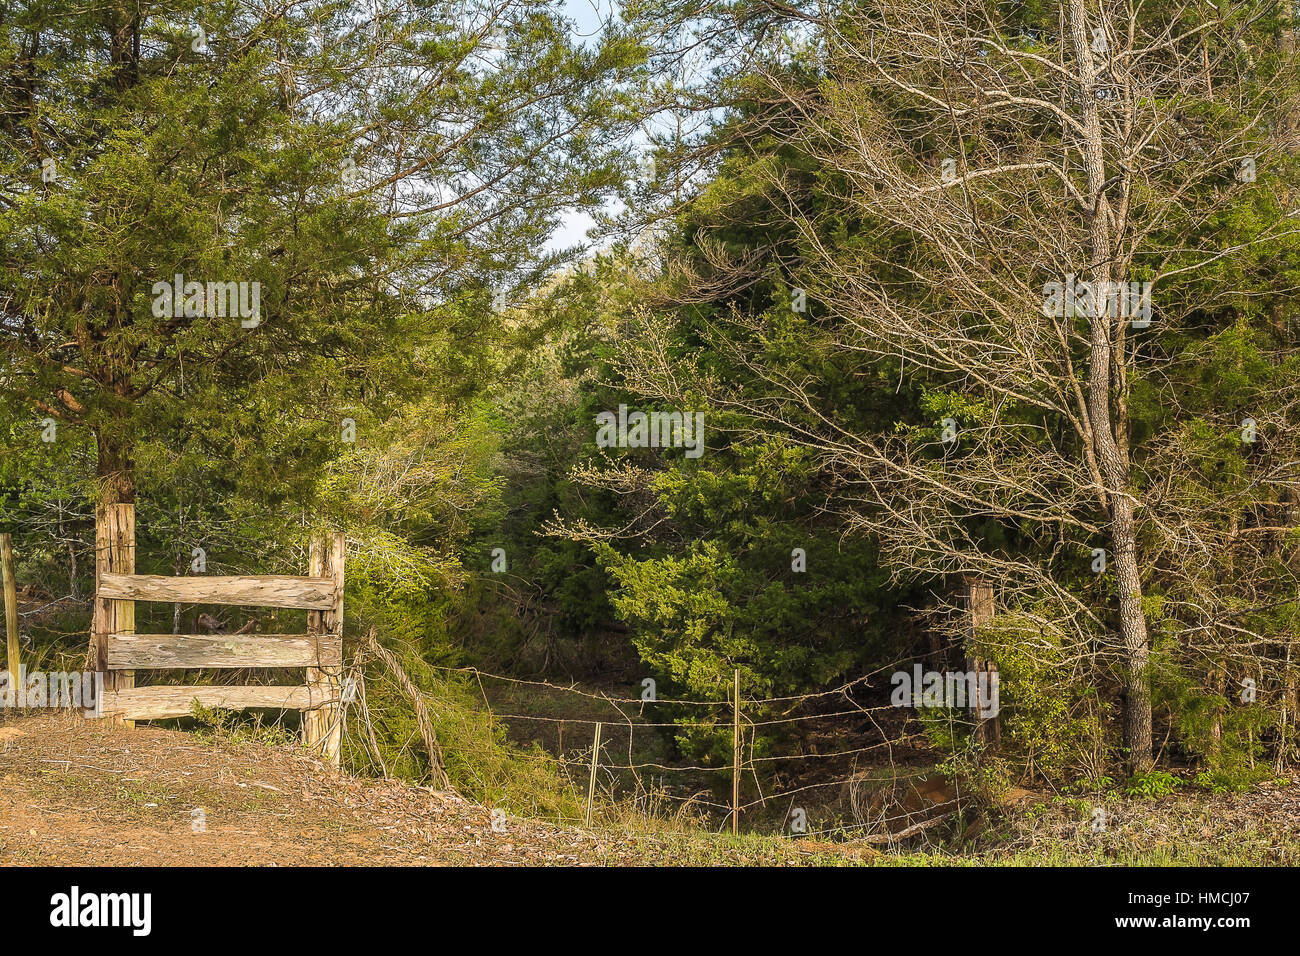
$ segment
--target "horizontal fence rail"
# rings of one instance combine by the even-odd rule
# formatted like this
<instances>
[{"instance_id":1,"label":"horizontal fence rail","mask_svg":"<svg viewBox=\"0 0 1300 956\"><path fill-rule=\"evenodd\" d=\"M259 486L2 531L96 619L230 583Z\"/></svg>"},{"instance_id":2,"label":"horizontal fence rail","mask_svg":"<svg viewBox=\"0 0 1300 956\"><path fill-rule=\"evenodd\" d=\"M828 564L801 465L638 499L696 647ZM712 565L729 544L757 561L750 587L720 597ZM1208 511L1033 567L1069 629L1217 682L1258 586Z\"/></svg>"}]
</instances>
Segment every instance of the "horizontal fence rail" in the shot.
<instances>
[{"instance_id":1,"label":"horizontal fence rail","mask_svg":"<svg viewBox=\"0 0 1300 956\"><path fill-rule=\"evenodd\" d=\"M325 635L295 634L186 634L174 635L117 633L109 636L108 669L238 668L253 667L298 667L342 665L341 640Z\"/></svg>"},{"instance_id":2,"label":"horizontal fence rail","mask_svg":"<svg viewBox=\"0 0 1300 956\"><path fill-rule=\"evenodd\" d=\"M124 574L105 573L100 578L98 595L101 599L273 607L325 610L334 607L337 591L335 580L323 577L282 575L177 577L160 575Z\"/></svg>"},{"instance_id":3,"label":"horizontal fence rail","mask_svg":"<svg viewBox=\"0 0 1300 956\"><path fill-rule=\"evenodd\" d=\"M323 694L315 693L308 685L189 686L155 685L105 693L101 705L101 715L135 720L158 719L189 716L195 702L206 708L222 707L235 709L258 708L310 710L330 703Z\"/></svg>"}]
</instances>

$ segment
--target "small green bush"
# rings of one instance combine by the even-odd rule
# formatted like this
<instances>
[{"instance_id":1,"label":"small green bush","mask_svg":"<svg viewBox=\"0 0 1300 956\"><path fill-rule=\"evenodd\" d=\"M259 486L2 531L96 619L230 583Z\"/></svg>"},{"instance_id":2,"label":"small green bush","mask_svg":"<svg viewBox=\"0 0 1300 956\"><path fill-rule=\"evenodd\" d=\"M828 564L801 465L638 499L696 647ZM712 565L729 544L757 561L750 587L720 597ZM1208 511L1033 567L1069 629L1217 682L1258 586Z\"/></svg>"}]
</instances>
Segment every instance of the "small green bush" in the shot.
<instances>
[{"instance_id":1,"label":"small green bush","mask_svg":"<svg viewBox=\"0 0 1300 956\"><path fill-rule=\"evenodd\" d=\"M1149 772L1135 775L1129 778L1124 787L1124 793L1130 797L1148 798L1152 799L1166 796L1173 793L1185 783L1181 779L1165 771L1154 770Z\"/></svg>"},{"instance_id":2,"label":"small green bush","mask_svg":"<svg viewBox=\"0 0 1300 956\"><path fill-rule=\"evenodd\" d=\"M979 655L998 664L1002 755L1019 766L1023 780L1040 780L1058 788L1080 778L1089 782L1088 789L1096 789L1104 778L1106 745L1103 729L1107 708L1101 701L1094 686L1069 663L1070 656L1059 639L1042 629L1032 616L1013 612L1000 615L988 628L981 628L977 646Z\"/></svg>"}]
</instances>

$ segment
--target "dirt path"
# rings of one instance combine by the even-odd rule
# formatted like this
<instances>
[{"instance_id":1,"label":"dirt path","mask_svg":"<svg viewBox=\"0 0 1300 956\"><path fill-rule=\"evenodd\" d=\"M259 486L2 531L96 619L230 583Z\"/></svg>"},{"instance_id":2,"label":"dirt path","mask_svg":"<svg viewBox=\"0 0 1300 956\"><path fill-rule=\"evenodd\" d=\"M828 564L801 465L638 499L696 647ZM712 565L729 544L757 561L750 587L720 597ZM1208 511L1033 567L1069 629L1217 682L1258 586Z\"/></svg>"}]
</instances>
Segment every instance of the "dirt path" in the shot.
<instances>
[{"instance_id":1,"label":"dirt path","mask_svg":"<svg viewBox=\"0 0 1300 956\"><path fill-rule=\"evenodd\" d=\"M43 716L0 723L0 864L207 865L555 864L636 862L635 848L605 846L595 835L507 817L503 833L492 830L490 810L454 796L398 783L352 778L292 748L198 740L194 735L144 726L132 730L70 717Z\"/></svg>"},{"instance_id":2,"label":"dirt path","mask_svg":"<svg viewBox=\"0 0 1300 956\"><path fill-rule=\"evenodd\" d=\"M46 715L0 719L0 865L353 865L792 865L857 863L1075 865L1153 864L1158 865L1297 865L1300 861L1300 781L1273 781L1242 795L1195 795L1129 802L1112 796L1040 803L1047 795L1029 793L1032 812L1011 811L988 828L979 822L963 846L914 847L899 857L864 845L701 833L633 833L593 830L510 816L495 830L490 809L454 795L394 782L353 777L328 767L295 746L270 746L143 726L132 729L70 716ZM1106 806L1106 826L1097 832L1095 804Z\"/></svg>"},{"instance_id":3,"label":"dirt path","mask_svg":"<svg viewBox=\"0 0 1300 956\"><path fill-rule=\"evenodd\" d=\"M606 835L507 816L501 833L493 828L490 810L456 796L394 782L355 778L336 771L294 747L202 739L193 734L142 726L133 730L74 717L51 715L0 720L0 865L588 865L689 864L693 862L787 864L813 861L805 848L777 849L709 845L704 853L677 840L652 836Z\"/></svg>"}]
</instances>

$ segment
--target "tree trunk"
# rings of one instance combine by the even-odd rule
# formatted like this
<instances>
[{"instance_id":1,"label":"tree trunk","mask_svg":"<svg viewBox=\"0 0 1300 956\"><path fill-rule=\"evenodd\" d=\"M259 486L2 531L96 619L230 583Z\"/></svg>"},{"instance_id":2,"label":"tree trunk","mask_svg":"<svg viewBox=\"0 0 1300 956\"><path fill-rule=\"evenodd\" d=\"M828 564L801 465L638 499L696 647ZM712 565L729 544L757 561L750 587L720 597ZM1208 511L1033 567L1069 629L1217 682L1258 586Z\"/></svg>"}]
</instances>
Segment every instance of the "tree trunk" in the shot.
<instances>
[{"instance_id":1,"label":"tree trunk","mask_svg":"<svg viewBox=\"0 0 1300 956\"><path fill-rule=\"evenodd\" d=\"M135 500L134 457L132 444L101 430L96 430L98 451L97 470L101 505L133 504Z\"/></svg>"},{"instance_id":2,"label":"tree trunk","mask_svg":"<svg viewBox=\"0 0 1300 956\"><path fill-rule=\"evenodd\" d=\"M1149 641L1141 603L1142 592L1137 560L1131 498L1115 496L1113 500L1113 539L1116 550L1120 626L1124 652L1126 689L1124 715L1123 744L1128 756L1129 768L1132 773L1146 772L1152 765L1152 710L1148 671L1149 661Z\"/></svg>"},{"instance_id":3,"label":"tree trunk","mask_svg":"<svg viewBox=\"0 0 1300 956\"><path fill-rule=\"evenodd\" d=\"M1210 734L1205 762L1209 768L1217 767L1222 756L1223 738L1223 710L1217 707L1211 719ZM1210 668L1207 682L1213 694L1220 697L1227 696L1227 681L1226 662L1216 659Z\"/></svg>"},{"instance_id":4,"label":"tree trunk","mask_svg":"<svg viewBox=\"0 0 1300 956\"><path fill-rule=\"evenodd\" d=\"M1090 363L1086 404L1094 450L1105 484L1103 505L1109 509L1126 684L1123 741L1132 773L1145 772L1152 764L1152 713L1147 671L1149 660L1149 641L1141 603L1142 593L1135 532L1135 500L1128 493L1129 466L1127 441L1116 433L1115 420L1126 421L1121 395L1117 414L1112 414L1112 364L1122 363L1124 350L1123 314L1112 317L1095 297L1090 318ZM1112 211L1106 191L1105 147L1094 89L1097 80L1087 16L1082 0L1068 0L1068 17L1081 88L1084 133L1080 145L1086 173L1091 264L1087 274L1093 289L1109 290L1115 254L1111 225Z\"/></svg>"}]
</instances>

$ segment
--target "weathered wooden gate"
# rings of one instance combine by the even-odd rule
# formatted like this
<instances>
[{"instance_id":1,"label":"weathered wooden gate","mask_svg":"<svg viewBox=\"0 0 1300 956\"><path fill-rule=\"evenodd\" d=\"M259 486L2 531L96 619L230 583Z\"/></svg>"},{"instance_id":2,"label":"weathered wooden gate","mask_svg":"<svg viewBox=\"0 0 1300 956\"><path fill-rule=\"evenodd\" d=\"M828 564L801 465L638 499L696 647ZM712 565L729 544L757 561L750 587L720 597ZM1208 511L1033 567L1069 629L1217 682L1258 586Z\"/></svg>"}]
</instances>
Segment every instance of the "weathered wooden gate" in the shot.
<instances>
[{"instance_id":1,"label":"weathered wooden gate","mask_svg":"<svg viewBox=\"0 0 1300 956\"><path fill-rule=\"evenodd\" d=\"M106 673L101 716L128 721L188 716L195 700L204 707L301 709L303 742L337 765L339 757L345 536L339 533L311 545L308 575L210 576L164 576L135 574L134 505L116 504L100 509L96 526L96 594L91 635L98 669ZM296 608L309 610L306 634L136 634L134 601ZM280 685L135 686L135 671L144 669L247 668L306 668L305 683Z\"/></svg>"}]
</instances>

